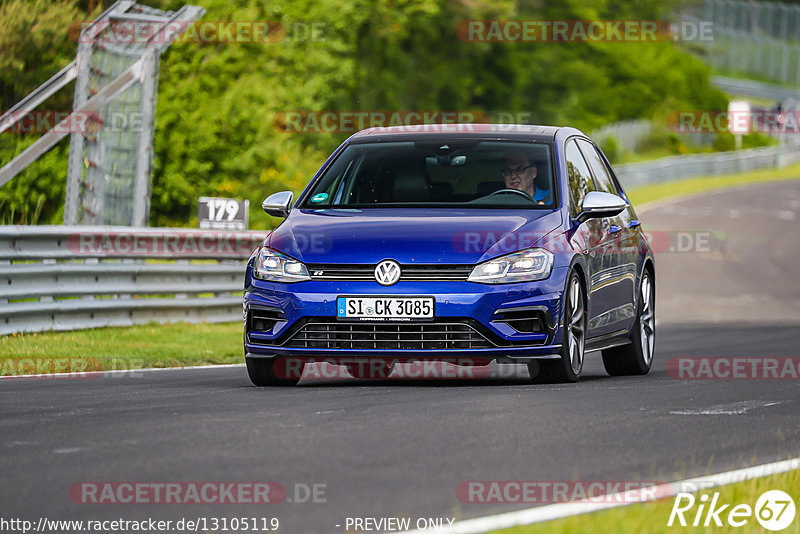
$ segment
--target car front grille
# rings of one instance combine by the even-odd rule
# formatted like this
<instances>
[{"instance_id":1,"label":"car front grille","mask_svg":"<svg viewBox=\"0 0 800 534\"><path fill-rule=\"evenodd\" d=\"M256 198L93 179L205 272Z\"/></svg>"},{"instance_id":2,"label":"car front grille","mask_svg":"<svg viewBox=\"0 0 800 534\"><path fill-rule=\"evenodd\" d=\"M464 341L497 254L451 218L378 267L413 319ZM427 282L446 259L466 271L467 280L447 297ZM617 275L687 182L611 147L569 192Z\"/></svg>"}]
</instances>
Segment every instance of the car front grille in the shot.
<instances>
[{"instance_id":1,"label":"car front grille","mask_svg":"<svg viewBox=\"0 0 800 534\"><path fill-rule=\"evenodd\" d=\"M465 281L471 272L473 265L453 264L446 265L434 264L406 264L401 266L401 272L400 281ZM307 264L311 280L375 280L374 271L376 265L366 264Z\"/></svg>"},{"instance_id":2,"label":"car front grille","mask_svg":"<svg viewBox=\"0 0 800 534\"><path fill-rule=\"evenodd\" d=\"M438 321L421 323L397 322L370 323L364 322L328 322L312 320L301 326L283 345L290 348L318 348L322 349L423 350L470 349L491 348L495 346L466 322Z\"/></svg>"}]
</instances>

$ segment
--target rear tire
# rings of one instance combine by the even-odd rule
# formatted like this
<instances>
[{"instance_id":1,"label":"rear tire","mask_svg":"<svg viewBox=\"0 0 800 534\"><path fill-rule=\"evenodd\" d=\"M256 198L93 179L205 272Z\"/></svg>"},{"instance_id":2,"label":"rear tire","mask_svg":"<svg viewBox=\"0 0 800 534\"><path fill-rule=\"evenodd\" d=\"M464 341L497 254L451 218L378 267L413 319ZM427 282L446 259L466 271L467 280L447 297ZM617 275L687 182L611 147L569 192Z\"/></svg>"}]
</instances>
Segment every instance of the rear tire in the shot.
<instances>
[{"instance_id":1,"label":"rear tire","mask_svg":"<svg viewBox=\"0 0 800 534\"><path fill-rule=\"evenodd\" d=\"M572 383L577 382L581 374L585 353L586 321L586 307L580 278L577 273L572 272L569 278L564 299L564 313L561 355L559 359L534 361L528 364L529 373L534 384L564 383Z\"/></svg>"},{"instance_id":2,"label":"rear tire","mask_svg":"<svg viewBox=\"0 0 800 534\"><path fill-rule=\"evenodd\" d=\"M640 284L639 298L637 305L637 315L631 333L631 343L623 346L602 350L602 359L607 373L612 376L639 375L645 375L651 369L654 357L655 339L655 299L654 286L651 275L646 270Z\"/></svg>"},{"instance_id":3,"label":"rear tire","mask_svg":"<svg viewBox=\"0 0 800 534\"><path fill-rule=\"evenodd\" d=\"M305 363L301 362L298 363L299 369L292 369L292 373L293 377L289 378L288 375L286 362L284 358L258 358L246 357L246 365L249 377L251 381L254 385L259 387L274 386L294 386L299 382Z\"/></svg>"}]
</instances>

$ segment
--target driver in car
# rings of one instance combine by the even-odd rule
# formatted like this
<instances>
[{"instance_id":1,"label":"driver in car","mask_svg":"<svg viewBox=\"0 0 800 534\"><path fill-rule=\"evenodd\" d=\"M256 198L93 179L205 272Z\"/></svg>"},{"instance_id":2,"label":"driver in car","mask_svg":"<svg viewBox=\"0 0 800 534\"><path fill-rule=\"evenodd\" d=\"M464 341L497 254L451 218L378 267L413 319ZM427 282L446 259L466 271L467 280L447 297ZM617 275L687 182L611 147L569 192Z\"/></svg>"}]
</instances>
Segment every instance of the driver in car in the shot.
<instances>
[{"instance_id":1,"label":"driver in car","mask_svg":"<svg viewBox=\"0 0 800 534\"><path fill-rule=\"evenodd\" d=\"M504 160L502 172L506 188L519 190L524 192L531 196L539 205L544 205L551 202L551 191L548 184L537 183L537 166L533 164L524 156L507 155ZM538 182L542 182L545 180L539 180Z\"/></svg>"}]
</instances>

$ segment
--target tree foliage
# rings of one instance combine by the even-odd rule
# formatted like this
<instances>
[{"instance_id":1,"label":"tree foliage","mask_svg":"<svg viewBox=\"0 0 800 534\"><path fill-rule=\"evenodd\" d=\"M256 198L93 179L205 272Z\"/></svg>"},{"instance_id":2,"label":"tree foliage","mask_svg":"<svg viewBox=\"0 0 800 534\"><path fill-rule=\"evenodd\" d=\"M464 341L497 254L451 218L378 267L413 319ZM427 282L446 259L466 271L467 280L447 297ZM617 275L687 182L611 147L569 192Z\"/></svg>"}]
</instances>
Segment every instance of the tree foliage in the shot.
<instances>
[{"instance_id":1,"label":"tree foliage","mask_svg":"<svg viewBox=\"0 0 800 534\"><path fill-rule=\"evenodd\" d=\"M457 37L458 23L468 20L515 19L575 20L610 19L664 19L674 5L655 0L569 0L557 4L528 0L297 0L281 3L252 0L192 0L207 9L206 21L276 21L286 32L279 42L179 42L162 55L158 99L151 215L152 225L194 225L197 197L209 194L251 199L253 227L264 227L268 220L256 210L265 195L284 189L301 190L325 158L349 134L287 134L275 125L282 112L305 110L471 110L525 112L537 123L573 125L588 131L607 122L652 116L682 109L725 109L725 99L709 82L708 68L673 42L639 43L464 42ZM65 32L72 18L88 17L86 2L31 0L11 0L1 6L24 5L49 29L25 49L17 77L0 68L4 105L10 105L69 61L75 47ZM22 174L13 187L0 189L0 210L14 204L16 214L35 211L38 193L48 192L41 210L43 222L59 222L67 155L62 147L52 167ZM20 150L23 140L0 135L0 157L7 162L11 150ZM18 33L36 32L28 22L0 16L0 23ZM163 0L144 2L163 9L177 9L184 1ZM0 44L0 66L14 61ZM321 31L312 39L308 27L314 22Z\"/></svg>"}]
</instances>

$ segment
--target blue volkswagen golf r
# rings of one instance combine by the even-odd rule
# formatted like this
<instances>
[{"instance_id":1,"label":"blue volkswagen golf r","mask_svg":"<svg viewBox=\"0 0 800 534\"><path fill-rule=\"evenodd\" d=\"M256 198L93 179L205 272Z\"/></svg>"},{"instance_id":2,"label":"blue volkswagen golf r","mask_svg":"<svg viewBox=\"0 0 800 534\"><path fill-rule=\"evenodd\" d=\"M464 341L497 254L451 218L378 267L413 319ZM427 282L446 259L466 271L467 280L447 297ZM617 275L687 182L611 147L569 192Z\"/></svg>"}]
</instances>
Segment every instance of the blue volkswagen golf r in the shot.
<instances>
[{"instance_id":1,"label":"blue volkswagen golf r","mask_svg":"<svg viewBox=\"0 0 800 534\"><path fill-rule=\"evenodd\" d=\"M340 361L354 377L387 377L396 362L432 359L463 365L488 365L491 361L527 363L532 379L538 383L578 381L587 351L601 350L606 371L612 375L646 374L652 365L655 339L655 275L653 254L635 213L604 155L590 139L574 128L467 124L367 129L352 136L331 155L295 203L291 191L273 194L262 203L266 213L286 218L251 256L245 276L244 341L248 374L256 386L297 384L306 361Z\"/></svg>"}]
</instances>

